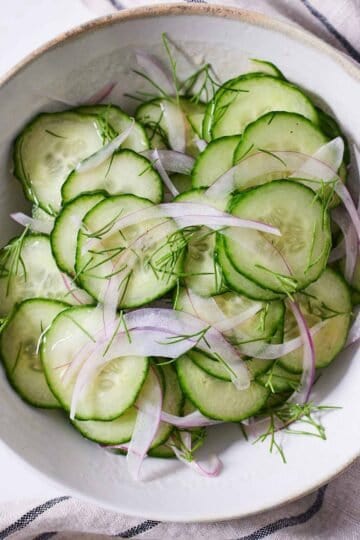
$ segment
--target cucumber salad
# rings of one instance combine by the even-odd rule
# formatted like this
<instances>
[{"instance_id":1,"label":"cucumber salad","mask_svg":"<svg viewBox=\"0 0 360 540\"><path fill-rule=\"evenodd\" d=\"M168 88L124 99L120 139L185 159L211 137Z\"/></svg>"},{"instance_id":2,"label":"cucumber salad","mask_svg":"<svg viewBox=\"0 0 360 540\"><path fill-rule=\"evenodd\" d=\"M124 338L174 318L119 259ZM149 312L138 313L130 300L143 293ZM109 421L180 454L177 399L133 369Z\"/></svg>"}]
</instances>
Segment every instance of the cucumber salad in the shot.
<instances>
[{"instance_id":1,"label":"cucumber salad","mask_svg":"<svg viewBox=\"0 0 360 540\"><path fill-rule=\"evenodd\" d=\"M247 71L222 82L210 64L195 65L187 54L188 72L180 77L177 67L181 51L163 34L164 61L142 50L133 51L140 91L132 96L137 108L126 112L111 100L116 84L109 82L89 99L57 112L39 114L19 132L13 147L14 174L32 205L32 216L20 212L11 215L24 229L0 251L1 359L10 384L23 400L35 407L64 410L64 418L82 435L111 453L126 454L129 473L137 480L145 457L175 457L201 474L212 478L222 471L219 455L198 459L196 453L214 424L229 422L239 425L239 438L266 442L285 459L278 432L311 434L325 439L320 413L336 407L319 405L313 400L312 386L342 349L360 338L360 323L355 314L360 292L358 188L348 173L350 148L336 120L315 103L305 90L288 80L272 62L249 58Z\"/></svg>"}]
</instances>

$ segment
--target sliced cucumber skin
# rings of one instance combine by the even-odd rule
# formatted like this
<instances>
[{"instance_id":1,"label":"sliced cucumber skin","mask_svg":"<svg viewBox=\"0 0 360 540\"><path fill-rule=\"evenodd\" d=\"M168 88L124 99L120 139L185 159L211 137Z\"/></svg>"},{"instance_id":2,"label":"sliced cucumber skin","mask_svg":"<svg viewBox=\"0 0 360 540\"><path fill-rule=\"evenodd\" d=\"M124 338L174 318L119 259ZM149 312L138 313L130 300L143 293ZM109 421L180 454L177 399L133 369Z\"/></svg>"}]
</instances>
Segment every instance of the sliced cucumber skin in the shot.
<instances>
[{"instance_id":1,"label":"sliced cucumber skin","mask_svg":"<svg viewBox=\"0 0 360 540\"><path fill-rule=\"evenodd\" d=\"M319 126L310 121L308 118L296 113L284 111L272 111L262 116L247 126L234 152L234 162L235 164L241 160L244 155L248 156L262 149L270 151L296 151L311 155L315 153L317 149L327 143L329 139L319 128Z\"/></svg>"},{"instance_id":2,"label":"sliced cucumber skin","mask_svg":"<svg viewBox=\"0 0 360 540\"><path fill-rule=\"evenodd\" d=\"M240 391L236 389L232 382L222 381L205 373L202 369L196 366L189 357L184 355L177 360L176 365L180 384L184 393L187 397L201 413L210 418L230 422L238 422L250 417L263 407L268 397L269 393L267 389L255 382L252 382L249 389Z\"/></svg>"},{"instance_id":3,"label":"sliced cucumber skin","mask_svg":"<svg viewBox=\"0 0 360 540\"><path fill-rule=\"evenodd\" d=\"M209 131L212 139L227 135L241 134L247 125L270 111L281 110L299 113L318 124L318 115L309 98L296 86L288 82L266 74L254 73L239 76L228 81L218 90L213 99L208 105L205 113L204 124L208 123L210 127ZM241 107L246 113L246 119L241 120L239 113L236 107L237 97L234 98L234 90L242 90L239 94L242 100ZM258 110L251 110L253 103L246 102L254 99L254 88L264 101ZM277 92L277 99L273 100L271 95L270 88ZM278 97L279 91L283 96ZM243 98L247 95L249 99Z\"/></svg>"},{"instance_id":4,"label":"sliced cucumber skin","mask_svg":"<svg viewBox=\"0 0 360 540\"><path fill-rule=\"evenodd\" d=\"M82 115L72 111L54 113L41 113L28 123L16 139L14 145L13 157L14 165L14 174L21 182L23 186L25 196L36 205L40 206L43 210L53 215L60 209L61 203L61 198L60 193L61 187L71 170L77 165L79 161L87 157L101 148L109 140L102 135L100 123L98 123L95 115ZM62 136L58 137L50 134L51 130L46 131L45 128L49 122L52 128L52 123L57 121L60 122L65 121L82 124L88 123L94 133L94 140L88 149L79 151L74 155L70 156L65 153L61 171L53 173L51 191L49 191L49 177L45 187L44 182L40 183L40 190L34 183L32 168L39 166L38 160L30 167L23 155L25 143L37 144L40 148L34 149L30 152L32 158L36 153L37 159L39 154L40 149L43 154L47 145L43 143L35 143L34 134L38 129L41 132L47 132L47 138L49 145L55 144L54 139L61 148L62 140L67 138ZM41 179L36 171L35 178L38 184ZM45 161L52 158L49 152L50 157L44 156ZM59 158L54 163L58 166L60 162ZM42 169L41 175L45 174ZM47 164L48 169L51 166ZM43 123L45 127L42 128Z\"/></svg>"},{"instance_id":5,"label":"sliced cucumber skin","mask_svg":"<svg viewBox=\"0 0 360 540\"><path fill-rule=\"evenodd\" d=\"M174 275L170 277L166 275L163 279L155 275L151 269L145 269L143 264L134 267L134 273L130 277L124 293L119 294L119 308L129 308L138 307L163 296L168 292L173 289L177 281L176 273L181 272L183 264L183 252L179 257L173 269ZM85 227L94 230L91 224L100 223L102 228L109 221L109 216L117 216L122 209L121 217L126 216L126 208L129 212L153 206L151 201L130 195L120 195L107 198L88 212L84 220ZM101 279L87 276L82 270L89 259L87 249L87 236L80 231L78 237L76 260L75 266L79 281L85 290L90 291L95 298L99 298L102 290ZM169 218L169 229L167 236L178 230ZM117 247L124 245L124 240L118 233L115 242ZM101 278L103 270L99 265L100 271L90 271ZM143 228L137 237L145 231L147 222L143 222ZM92 255L94 263L98 264L95 257L101 257L97 255ZM165 239L161 239L161 246L165 245ZM134 226L127 228L134 232ZM165 221L159 217L156 221ZM162 257L170 251L162 253ZM170 246L165 246L165 247L168 251ZM102 221L103 215L106 222ZM134 241L134 236L129 239ZM145 285L147 289L144 295ZM111 244L112 248L115 244Z\"/></svg>"},{"instance_id":6,"label":"sliced cucumber skin","mask_svg":"<svg viewBox=\"0 0 360 540\"><path fill-rule=\"evenodd\" d=\"M197 188L208 187L213 184L216 180L232 167L234 158L234 153L242 136L236 135L221 137L210 142L209 143L203 152L201 152L197 158L192 171L192 184L193 188Z\"/></svg>"},{"instance_id":7,"label":"sliced cucumber skin","mask_svg":"<svg viewBox=\"0 0 360 540\"><path fill-rule=\"evenodd\" d=\"M36 346L40 337L43 320L40 316L40 322L37 334L33 342L27 343L27 347L31 347L31 356L36 369L31 367L24 366L24 360L22 354L17 357L19 350L23 350L23 343L20 339L18 326L23 326L23 332L27 338L31 324L31 319L38 310L44 311L46 320L44 326L45 329L53 318L62 311L70 307L66 304L55 300L35 298L26 300L20 304L16 305L1 331L0 342L0 352L3 364L9 383L22 399L27 403L36 407L50 409L61 408L60 404L52 393L47 384L40 361L39 355L36 352ZM16 340L20 341L19 347L16 347ZM13 363L10 356L14 356L14 350L15 352L14 362ZM22 319L27 324L21 324ZM19 368L22 368L19 376Z\"/></svg>"},{"instance_id":8,"label":"sliced cucumber skin","mask_svg":"<svg viewBox=\"0 0 360 540\"><path fill-rule=\"evenodd\" d=\"M70 410L72 394L75 382L76 373L70 383L65 386L62 377L66 370L67 360L71 360L85 345L93 343L89 336L98 333L103 327L103 319L101 311L94 307L81 306L74 308L69 308L57 316L43 338L40 350L41 357L47 382L51 390L66 411ZM119 359L115 359L108 363L86 388L79 401L75 417L78 420L94 420L109 421L119 417L134 404L142 388L147 376L149 368L149 359L144 357L123 357ZM86 328L86 334L82 328Z\"/></svg>"},{"instance_id":9,"label":"sliced cucumber skin","mask_svg":"<svg viewBox=\"0 0 360 540\"><path fill-rule=\"evenodd\" d=\"M131 439L137 416L138 411L135 407L131 407L117 418L110 421L82 421L76 420L72 422L75 428L79 430L84 437L95 442L106 445L114 445L126 443ZM158 376L164 377L165 385L163 403L163 411L176 415L180 415L183 403L183 395L177 380L176 370L171 366L159 367L155 369ZM173 429L172 424L160 423L157 433L153 440L151 448L154 449L162 445L169 437ZM151 368L148 373L147 378L141 391L145 393L151 390L151 386L155 383L155 373Z\"/></svg>"},{"instance_id":10,"label":"sliced cucumber skin","mask_svg":"<svg viewBox=\"0 0 360 540\"><path fill-rule=\"evenodd\" d=\"M164 444L157 447L149 450L148 455L148 456L156 458L160 458L167 459L175 458L175 456L172 449Z\"/></svg>"},{"instance_id":11,"label":"sliced cucumber skin","mask_svg":"<svg viewBox=\"0 0 360 540\"><path fill-rule=\"evenodd\" d=\"M163 411L175 415L180 416L183 408L184 400L184 396L180 386L174 366L169 364L169 365L160 366L156 367L158 371L163 374L165 382L165 390L163 400ZM164 444L170 436L173 431L174 427L170 424L163 422L161 422L156 435L152 443L151 449L154 450Z\"/></svg>"},{"instance_id":12,"label":"sliced cucumber skin","mask_svg":"<svg viewBox=\"0 0 360 540\"><path fill-rule=\"evenodd\" d=\"M251 197L255 196L255 201L260 193L262 202L258 205L262 213L264 208L271 210L272 214L276 211L275 221L282 220L286 211L291 212L297 227L296 219L300 218L299 209L300 200L302 199L303 211L301 215L301 219L306 211L309 215L303 221L309 228L312 219L312 230L307 232L310 239L316 226L315 243L312 255L317 261L305 275L306 264L310 252L304 252L301 258L298 253L286 261L292 269L292 275L297 281L297 290L303 289L318 278L325 269L331 246L330 214L323 208L321 202L316 199L313 191L302 184L288 180L277 180L240 193L233 198L230 207L230 212L239 217L269 222L268 216L263 219L263 215L254 213L254 208L251 202ZM242 245L239 249L239 242L233 242L229 236L225 236L224 243L227 256L235 268L262 287L267 288L279 293L284 293L284 286L268 272L258 267L260 261L255 263L254 252L248 252L248 257L241 255L245 238L251 238L250 245L256 241L259 255L263 257L262 250L265 244L259 245L259 239L245 229L242 230ZM273 268L269 270L284 274L284 270L280 271ZM289 253L282 253L282 257L287 258ZM307 248L307 244L303 238L303 247ZM274 201L274 208L272 206L271 197ZM296 262L297 268L293 267ZM266 204L263 197L267 199Z\"/></svg>"},{"instance_id":13,"label":"sliced cucumber skin","mask_svg":"<svg viewBox=\"0 0 360 540\"><path fill-rule=\"evenodd\" d=\"M79 227L82 220L88 211L107 196L107 192L95 192L81 195L64 205L61 211L56 218L54 223L54 227L51 233L50 238L52 252L58 267L64 272L71 276L75 276L75 266L77 239ZM79 218L79 223L74 222L74 218Z\"/></svg>"},{"instance_id":14,"label":"sliced cucumber skin","mask_svg":"<svg viewBox=\"0 0 360 540\"><path fill-rule=\"evenodd\" d=\"M130 194L148 199L155 203L159 203L163 200L164 192L162 179L149 160L145 157L129 149L116 150L111 157L94 169L82 173L75 170L71 172L65 181L61 190L63 202L66 203L87 192L104 191L109 195ZM129 166L135 170L126 170Z\"/></svg>"},{"instance_id":15,"label":"sliced cucumber skin","mask_svg":"<svg viewBox=\"0 0 360 540\"><path fill-rule=\"evenodd\" d=\"M344 134L335 118L318 107L316 109L318 114L320 129L331 139L341 136L344 142L344 162L347 166L351 161L351 156L348 139Z\"/></svg>"},{"instance_id":16,"label":"sliced cucumber skin","mask_svg":"<svg viewBox=\"0 0 360 540\"><path fill-rule=\"evenodd\" d=\"M74 428L85 438L93 442L104 445L114 445L126 443L131 439L137 415L137 411L135 407L131 407L120 416L112 420L107 421L93 420L77 420L71 421Z\"/></svg>"},{"instance_id":17,"label":"sliced cucumber skin","mask_svg":"<svg viewBox=\"0 0 360 540\"><path fill-rule=\"evenodd\" d=\"M21 264L19 270L11 280L8 289L8 282L6 277L0 277L0 316L4 316L8 315L16 303L20 302L29 298L39 297L53 299L62 301L70 305L78 304L80 300L85 303L93 303L93 299L83 290L75 288L74 291L76 298L70 294L63 280L52 254L49 236L42 234L27 234L22 244L21 254L26 270L26 281ZM2 257L5 257L4 247L0 254L0 265L2 262ZM16 237L9 242L8 246L17 241L20 237ZM29 272L29 264L32 265ZM46 269L50 270L46 275Z\"/></svg>"},{"instance_id":18,"label":"sliced cucumber skin","mask_svg":"<svg viewBox=\"0 0 360 540\"><path fill-rule=\"evenodd\" d=\"M131 118L118 106L111 104L99 104L95 105L87 105L77 108L76 111L82 114L94 114L101 117L103 119L119 134L123 132L131 123ZM121 144L121 148L133 150L136 152L141 152L150 148L149 141L144 128L139 122L135 122L131 132L125 141Z\"/></svg>"},{"instance_id":19,"label":"sliced cucumber skin","mask_svg":"<svg viewBox=\"0 0 360 540\"><path fill-rule=\"evenodd\" d=\"M265 301L281 298L281 294L262 287L250 279L239 272L234 266L229 258L228 258L224 244L224 236L218 233L216 241L216 248L217 260L221 267L225 282L226 282L229 288L251 299Z\"/></svg>"},{"instance_id":20,"label":"sliced cucumber skin","mask_svg":"<svg viewBox=\"0 0 360 540\"><path fill-rule=\"evenodd\" d=\"M304 291L306 295L311 295L326 305L331 309L341 314L328 319L326 325L322 328L313 336L313 340L315 349L315 361L316 368L323 368L329 365L340 351L344 348L351 320L351 312L352 308L351 299L351 293L349 288L342 276L334 270L327 268L317 281L313 283ZM280 366L293 373L301 373L302 369L302 353L303 349L302 347L279 359ZM310 316L308 311L305 307L305 302L308 297L301 298L301 293L298 299L307 323L311 327L321 320L319 314ZM290 314L287 311L285 321L285 340L295 337L294 328L297 336L296 326Z\"/></svg>"},{"instance_id":21,"label":"sliced cucumber skin","mask_svg":"<svg viewBox=\"0 0 360 540\"><path fill-rule=\"evenodd\" d=\"M152 148L163 148L170 147L168 133L168 129L161 106L165 98L155 98L140 105L135 112L136 119L144 126L149 138L150 142ZM204 114L205 106L203 103L195 103L185 97L181 97L178 104L172 101L166 100L168 106L175 108L179 106L184 116L186 145L186 153L196 156L199 151L194 141L198 136L198 120L192 115L200 114Z\"/></svg>"},{"instance_id":22,"label":"sliced cucumber skin","mask_svg":"<svg viewBox=\"0 0 360 540\"><path fill-rule=\"evenodd\" d=\"M211 376L221 380L231 382L231 377L229 371L226 370L218 360L198 350L191 350L186 355L201 369ZM273 363L273 360L247 359L245 361L252 378L256 378L269 370Z\"/></svg>"},{"instance_id":23,"label":"sliced cucumber skin","mask_svg":"<svg viewBox=\"0 0 360 540\"><path fill-rule=\"evenodd\" d=\"M273 63L272 62L260 59L250 58L250 62L254 64L254 69L253 71L249 71L249 73L258 72L267 74L281 79L286 80L285 76L283 74L279 68Z\"/></svg>"}]
</instances>

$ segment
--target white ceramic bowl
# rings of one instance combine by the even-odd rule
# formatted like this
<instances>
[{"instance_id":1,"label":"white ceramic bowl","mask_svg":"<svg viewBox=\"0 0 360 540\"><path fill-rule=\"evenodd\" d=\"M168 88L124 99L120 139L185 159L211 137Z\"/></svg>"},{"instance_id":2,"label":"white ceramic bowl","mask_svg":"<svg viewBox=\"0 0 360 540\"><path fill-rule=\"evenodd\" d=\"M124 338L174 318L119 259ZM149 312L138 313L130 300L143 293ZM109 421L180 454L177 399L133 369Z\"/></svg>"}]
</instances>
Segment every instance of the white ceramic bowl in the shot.
<instances>
[{"instance_id":1,"label":"white ceramic bowl","mask_svg":"<svg viewBox=\"0 0 360 540\"><path fill-rule=\"evenodd\" d=\"M352 348L339 356L316 386L315 399L322 403L343 406L323 419L329 439L325 442L314 438L297 437L284 441L289 464L283 465L278 455L270 455L265 445L252 446L243 441L238 426L224 426L212 430L207 447L221 454L225 468L217 479L206 479L196 476L188 469L172 461L149 459L144 465L146 482L138 485L129 479L123 458L108 454L76 433L60 414L33 409L22 403L9 386L1 370L0 377L0 437L5 445L43 475L61 485L65 492L81 496L106 507L127 513L161 520L198 521L227 519L261 511L299 497L326 482L352 462L360 453L359 391L360 385L360 364L356 349ZM257 14L217 7L182 5L135 10L92 22L62 36L33 54L3 79L0 89L1 147L0 220L1 241L5 242L16 230L8 216L10 211L26 207L20 186L9 174L9 153L12 140L25 123L39 111L55 109L50 96L70 102L80 102L108 80L120 80L116 98L126 105L120 94L134 89L137 83L130 70L134 62L133 47L143 47L158 53L161 49L161 32L165 31L192 55L201 55L213 64L222 78L238 74L246 56L267 59L277 64L287 77L320 97L336 114L350 138L360 144L360 70L350 60L312 36L298 29Z\"/></svg>"}]
</instances>

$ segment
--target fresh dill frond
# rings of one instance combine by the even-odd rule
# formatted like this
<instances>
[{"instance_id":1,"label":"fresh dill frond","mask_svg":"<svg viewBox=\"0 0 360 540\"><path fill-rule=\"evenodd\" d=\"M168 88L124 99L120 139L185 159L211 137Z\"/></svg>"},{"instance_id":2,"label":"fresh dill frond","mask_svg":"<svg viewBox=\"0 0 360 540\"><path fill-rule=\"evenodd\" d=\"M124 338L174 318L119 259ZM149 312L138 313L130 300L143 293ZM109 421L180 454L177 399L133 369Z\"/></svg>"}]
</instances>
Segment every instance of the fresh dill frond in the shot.
<instances>
[{"instance_id":1,"label":"fresh dill frond","mask_svg":"<svg viewBox=\"0 0 360 540\"><path fill-rule=\"evenodd\" d=\"M326 440L326 435L324 426L314 418L314 414L332 410L340 409L342 407L332 406L317 406L311 401L303 404L299 404L288 402L282 405L270 409L264 413L264 420L268 419L269 423L264 432L255 440L253 444L270 440L269 450L272 453L274 449L277 449L283 462L286 463L285 455L281 445L276 439L276 435L281 429L285 433L289 434L311 436ZM289 427L296 422L300 422L300 425L304 425L304 429L293 429Z\"/></svg>"},{"instance_id":2,"label":"fresh dill frond","mask_svg":"<svg viewBox=\"0 0 360 540\"><path fill-rule=\"evenodd\" d=\"M20 276L20 268L22 271L22 276L25 282L27 281L27 270L22 254L23 245L29 229L28 225L19 237L15 239L2 249L0 260L0 277L6 277L6 296L9 295L13 279Z\"/></svg>"},{"instance_id":3,"label":"fresh dill frond","mask_svg":"<svg viewBox=\"0 0 360 540\"><path fill-rule=\"evenodd\" d=\"M179 106L179 84L177 74L177 64L176 59L171 51L170 47L170 43L166 33L162 33L162 40L166 53L168 57L171 69L172 77L175 89L176 95L176 101Z\"/></svg>"},{"instance_id":4,"label":"fresh dill frond","mask_svg":"<svg viewBox=\"0 0 360 540\"><path fill-rule=\"evenodd\" d=\"M275 154L275 153L265 149L259 148L257 148L257 151L264 153L279 161L286 169L287 165L286 162L281 158Z\"/></svg>"},{"instance_id":5,"label":"fresh dill frond","mask_svg":"<svg viewBox=\"0 0 360 540\"><path fill-rule=\"evenodd\" d=\"M45 132L54 137L62 139L66 139L67 137L60 135L50 130L46 129L45 128Z\"/></svg>"},{"instance_id":6,"label":"fresh dill frond","mask_svg":"<svg viewBox=\"0 0 360 540\"><path fill-rule=\"evenodd\" d=\"M75 319L65 312L63 316L70 320L71 320L71 322L83 332L86 336L90 338L90 340L96 343L96 340L86 328Z\"/></svg>"}]
</instances>

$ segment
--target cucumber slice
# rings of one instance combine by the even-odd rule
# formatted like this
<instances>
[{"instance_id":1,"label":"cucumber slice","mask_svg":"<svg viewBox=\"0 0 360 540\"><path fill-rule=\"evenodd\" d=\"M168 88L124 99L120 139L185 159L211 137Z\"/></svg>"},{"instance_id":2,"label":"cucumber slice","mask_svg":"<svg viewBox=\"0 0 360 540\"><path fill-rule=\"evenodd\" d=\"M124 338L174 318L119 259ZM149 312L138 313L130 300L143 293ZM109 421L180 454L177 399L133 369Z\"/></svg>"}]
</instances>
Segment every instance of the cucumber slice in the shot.
<instances>
[{"instance_id":1,"label":"cucumber slice","mask_svg":"<svg viewBox=\"0 0 360 540\"><path fill-rule=\"evenodd\" d=\"M132 407L116 419L108 421L92 420L76 420L72 421L73 426L86 438L99 444L108 445L116 445L128 442L131 438L136 420L137 415L137 411L135 407ZM148 379L144 382L143 391L148 383Z\"/></svg>"},{"instance_id":2,"label":"cucumber slice","mask_svg":"<svg viewBox=\"0 0 360 540\"><path fill-rule=\"evenodd\" d=\"M171 448L165 444L158 446L155 448L149 450L148 455L148 456L158 458L163 458L167 459L170 458L174 458L175 456Z\"/></svg>"},{"instance_id":3,"label":"cucumber slice","mask_svg":"<svg viewBox=\"0 0 360 540\"><path fill-rule=\"evenodd\" d=\"M217 260L222 270L224 281L229 287L231 289L251 299L264 301L277 299L281 296L280 294L262 287L240 273L236 269L227 255L224 244L224 236L219 234L216 241Z\"/></svg>"},{"instance_id":4,"label":"cucumber slice","mask_svg":"<svg viewBox=\"0 0 360 540\"><path fill-rule=\"evenodd\" d=\"M104 126L97 120L96 116L79 114L72 112L61 112L63 113L41 114L28 124L15 141L14 155L15 175L23 184L25 196L50 214L56 214L61 207L61 187L71 170L73 170L79 162L99 150L108 140L104 130Z\"/></svg>"},{"instance_id":5,"label":"cucumber slice","mask_svg":"<svg viewBox=\"0 0 360 540\"><path fill-rule=\"evenodd\" d=\"M184 393L203 414L210 418L231 422L238 422L254 415L257 411L263 407L270 392L261 385L255 382L251 383L249 388L241 391L237 390L231 382L223 381L205 373L205 371L197 366L189 357L184 355L176 363L179 380L181 386Z\"/></svg>"},{"instance_id":6,"label":"cucumber slice","mask_svg":"<svg viewBox=\"0 0 360 540\"><path fill-rule=\"evenodd\" d=\"M43 221L50 223L54 223L54 216L53 216L46 212L41 208L39 206L33 205L31 214L33 218L38 220Z\"/></svg>"},{"instance_id":7,"label":"cucumber slice","mask_svg":"<svg viewBox=\"0 0 360 540\"><path fill-rule=\"evenodd\" d=\"M157 98L140 105L135 114L137 120L144 126L149 138L152 148L157 148L170 147L167 122L161 105L166 101L167 110L170 117L168 121L171 121L172 113L174 117L174 124L178 123L179 107L182 114L185 125L186 153L196 156L199 152L194 140L199 137L199 132L202 122L205 109L205 105L201 103L193 103L190 99L182 97L179 101L179 105L174 101L170 101L167 99Z\"/></svg>"},{"instance_id":8,"label":"cucumber slice","mask_svg":"<svg viewBox=\"0 0 360 540\"><path fill-rule=\"evenodd\" d=\"M234 135L219 138L209 143L203 152L200 153L195 163L192 173L192 184L194 188L207 187L211 185L228 170L233 166L234 152L238 145L242 136Z\"/></svg>"},{"instance_id":9,"label":"cucumber slice","mask_svg":"<svg viewBox=\"0 0 360 540\"><path fill-rule=\"evenodd\" d=\"M176 283L181 269L184 244L183 237L172 220L163 217L159 209L159 218L141 222L120 231L116 230L105 240L101 240L102 234L114 224L118 218L153 205L150 201L130 195L121 195L108 198L89 211L84 220L84 229L93 234L97 232L97 238L101 241L94 248L89 247L88 234L80 231L78 238L76 261L76 271L79 281L85 289L96 298L100 300L109 275L117 271L119 280L118 307L125 308L140 306L160 297L173 288ZM134 242L139 238L143 241L136 246ZM113 265L110 269L109 263Z\"/></svg>"},{"instance_id":10,"label":"cucumber slice","mask_svg":"<svg viewBox=\"0 0 360 540\"><path fill-rule=\"evenodd\" d=\"M303 115L314 123L318 123L317 113L309 98L297 87L281 79L260 73L244 75L228 81L219 89L214 98L214 106L210 101L206 110L204 123L210 124L211 137L216 138L228 135L241 134L250 123L269 112L279 110L293 112Z\"/></svg>"},{"instance_id":11,"label":"cucumber slice","mask_svg":"<svg viewBox=\"0 0 360 540\"><path fill-rule=\"evenodd\" d=\"M68 385L64 384L63 377L69 363L87 344L91 344L97 332L103 329L103 315L102 310L92 307L77 307L66 310L58 315L45 335L41 347L41 356L46 378L50 388L65 410L70 410L71 400L77 373L75 373L73 378ZM116 358L107 364L87 387L79 401L75 417L80 420L111 420L118 417L134 404L146 378L148 371L149 358L132 356Z\"/></svg>"},{"instance_id":12,"label":"cucumber slice","mask_svg":"<svg viewBox=\"0 0 360 540\"><path fill-rule=\"evenodd\" d=\"M256 220L277 226L282 233L281 237L261 233L243 228L241 232L230 229L225 236L224 242L227 255L235 267L247 277L252 279L261 286L278 292L289 293L302 289L319 277L325 267L331 245L331 238L329 214L312 190L299 183L286 180L278 180L241 193L233 198L231 212L238 217Z\"/></svg>"},{"instance_id":13,"label":"cucumber slice","mask_svg":"<svg viewBox=\"0 0 360 540\"><path fill-rule=\"evenodd\" d=\"M0 346L1 355L8 379L10 383L23 400L32 405L44 408L57 408L62 407L50 390L46 381L37 348L40 337L43 331L50 326L54 318L69 306L61 302L45 299L29 299L16 306L10 317L2 330Z\"/></svg>"},{"instance_id":14,"label":"cucumber slice","mask_svg":"<svg viewBox=\"0 0 360 540\"><path fill-rule=\"evenodd\" d=\"M197 295L208 297L222 292L227 289L224 286L221 269L217 262L215 255L216 237L215 231L204 226L194 231L190 231L189 234L184 233L187 240L187 248L184 261L183 274L186 285L194 291ZM177 196L173 202L193 202L206 203L205 189L193 189ZM214 206L214 201L209 201L210 206Z\"/></svg>"},{"instance_id":15,"label":"cucumber slice","mask_svg":"<svg viewBox=\"0 0 360 540\"><path fill-rule=\"evenodd\" d=\"M320 129L331 139L341 136L344 141L344 164L348 165L351 160L351 155L349 145L347 138L342 131L337 121L331 116L327 113L320 109L321 108L316 107L318 115ZM344 173L340 176L344 177Z\"/></svg>"},{"instance_id":16,"label":"cucumber slice","mask_svg":"<svg viewBox=\"0 0 360 540\"><path fill-rule=\"evenodd\" d=\"M260 304L260 310L254 315L235 327L231 330L223 333L235 344L246 342L258 342L260 349L262 344L269 342L273 342L273 337L278 332L279 326L283 326L284 312L284 304L280 301L274 301ZM231 318L239 315L254 305L254 301L233 292L227 292L213 297L213 298L222 314L220 319ZM192 314L212 324L219 322L218 314L212 314L210 309L206 310L200 306L196 306L196 311L185 289L180 289L176 299L176 309Z\"/></svg>"},{"instance_id":17,"label":"cucumber slice","mask_svg":"<svg viewBox=\"0 0 360 540\"><path fill-rule=\"evenodd\" d=\"M360 293L356 290L352 290L351 293L351 301L353 306L356 306L360 304Z\"/></svg>"},{"instance_id":18,"label":"cucumber slice","mask_svg":"<svg viewBox=\"0 0 360 540\"><path fill-rule=\"evenodd\" d=\"M342 349L346 340L350 324L352 307L351 302L350 290L341 276L328 267L318 280L307 287L304 292L295 296L310 328L322 320L328 319L326 324L317 332L313 338L315 348L316 368L326 367ZM291 372L298 373L302 372L302 359L303 351L302 347L279 359L280 365ZM287 311L285 318L285 332L284 339L289 340L299 335L297 325L291 313Z\"/></svg>"},{"instance_id":19,"label":"cucumber slice","mask_svg":"<svg viewBox=\"0 0 360 540\"><path fill-rule=\"evenodd\" d=\"M76 420L72 423L85 437L95 442L112 445L128 442L131 438L136 420L137 414L136 407L132 407L117 418L111 421L86 421ZM165 385L163 403L163 411L176 415L180 415L183 399L183 395L179 386L175 369L171 366L158 367L158 372L163 374L165 381ZM170 424L161 423L152 444L151 448L155 448L163 444L170 435L173 428ZM155 382L155 373L150 369L141 391L143 396L150 391Z\"/></svg>"},{"instance_id":20,"label":"cucumber slice","mask_svg":"<svg viewBox=\"0 0 360 540\"><path fill-rule=\"evenodd\" d=\"M163 400L163 411L175 415L180 415L183 407L184 397L178 381L176 370L173 365L164 365L157 368L163 374L165 382L165 390ZM164 444L174 429L172 425L167 423L161 422L157 433L153 441L151 448L155 448Z\"/></svg>"},{"instance_id":21,"label":"cucumber slice","mask_svg":"<svg viewBox=\"0 0 360 540\"><path fill-rule=\"evenodd\" d=\"M285 80L285 77L277 66L271 62L259 59L250 59L249 61L252 68L251 70L248 70L248 73L259 72L279 78Z\"/></svg>"},{"instance_id":22,"label":"cucumber slice","mask_svg":"<svg viewBox=\"0 0 360 540\"><path fill-rule=\"evenodd\" d=\"M94 169L84 172L73 171L66 180L62 188L62 198L65 203L85 192L90 192L100 190L105 190L109 195L126 194L132 194L149 199L155 203L161 202L163 197L163 184L159 174L155 170L148 159L130 150L118 150L106 161Z\"/></svg>"},{"instance_id":23,"label":"cucumber slice","mask_svg":"<svg viewBox=\"0 0 360 540\"><path fill-rule=\"evenodd\" d=\"M247 126L235 151L234 156L234 163L238 162L245 156L249 156L261 150L270 151L276 151L278 150L300 152L310 155L314 154L319 148L328 142L328 137L320 130L318 126L299 114L281 111L282 112L270 112L259 118Z\"/></svg>"},{"instance_id":24,"label":"cucumber slice","mask_svg":"<svg viewBox=\"0 0 360 540\"><path fill-rule=\"evenodd\" d=\"M268 372L257 377L257 381L270 389L273 394L278 393L289 392L287 391L293 392L297 389L300 383L301 374L292 373L282 368L278 363L274 363Z\"/></svg>"},{"instance_id":25,"label":"cucumber slice","mask_svg":"<svg viewBox=\"0 0 360 540\"><path fill-rule=\"evenodd\" d=\"M105 198L106 194L102 192L81 195L77 197L63 207L60 213L57 217L50 238L53 255L59 268L71 276L75 276L75 263L78 232L83 219L89 210Z\"/></svg>"},{"instance_id":26,"label":"cucumber slice","mask_svg":"<svg viewBox=\"0 0 360 540\"><path fill-rule=\"evenodd\" d=\"M191 176L183 174L177 173L173 173L170 177L173 183L179 192L181 194L188 191L192 189L192 180Z\"/></svg>"},{"instance_id":27,"label":"cucumber slice","mask_svg":"<svg viewBox=\"0 0 360 540\"><path fill-rule=\"evenodd\" d=\"M227 381L231 381L231 377L229 371L215 358L200 351L193 350L188 352L188 357L200 368L210 375L216 378ZM261 374L265 373L273 364L273 360L247 359L246 364L253 379L254 378Z\"/></svg>"},{"instance_id":28,"label":"cucumber slice","mask_svg":"<svg viewBox=\"0 0 360 540\"><path fill-rule=\"evenodd\" d=\"M97 115L99 120L110 126L118 135L128 128L132 120L120 107L111 104L99 104L101 105L89 106L83 106L76 109L76 111L82 114L92 114ZM145 150L149 149L150 145L145 131L142 125L136 122L126 140L122 143L121 148L133 150L140 153Z\"/></svg>"},{"instance_id":29,"label":"cucumber slice","mask_svg":"<svg viewBox=\"0 0 360 540\"><path fill-rule=\"evenodd\" d=\"M84 291L73 286L70 292L63 277L56 264L51 251L49 237L37 234L23 235L13 239L0 253L0 316L6 316L11 310L15 304L29 298L41 297L60 300L69 304L92 303L93 299Z\"/></svg>"}]
</instances>

